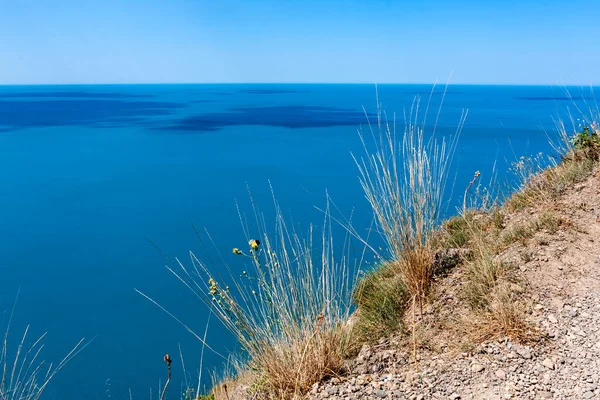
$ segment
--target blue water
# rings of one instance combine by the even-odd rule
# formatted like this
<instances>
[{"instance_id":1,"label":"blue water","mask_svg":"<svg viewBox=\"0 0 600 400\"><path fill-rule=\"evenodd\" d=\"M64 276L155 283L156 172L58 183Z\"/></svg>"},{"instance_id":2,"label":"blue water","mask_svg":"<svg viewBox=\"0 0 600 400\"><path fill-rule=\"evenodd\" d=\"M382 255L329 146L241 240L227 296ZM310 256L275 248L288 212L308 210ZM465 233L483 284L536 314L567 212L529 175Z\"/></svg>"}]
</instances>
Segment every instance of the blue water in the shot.
<instances>
[{"instance_id":1,"label":"blue water","mask_svg":"<svg viewBox=\"0 0 600 400\"><path fill-rule=\"evenodd\" d=\"M178 343L182 348L187 368L193 379L198 367L201 344L162 311L134 291L140 288L201 334L207 318L207 309L164 268L165 256L187 259L187 252L201 247L190 223L209 230L219 251L232 266L239 262L229 249L245 244L234 201L248 208L247 183L256 201L268 208L270 202L269 179L284 209L298 224L319 223L323 217L313 206L324 206L326 189L344 216L355 210L355 227L365 233L370 217L350 152L361 153L357 127L367 121L362 106L371 117L376 109L374 85L109 85L101 86L0 86L0 310L9 310L20 286L12 333L16 336L29 322L35 335L48 331L44 358L57 361L81 336L95 340L58 376L46 393L46 399L125 399L130 388L134 399L149 398L151 387L156 399L160 380L165 378L163 355L169 351L175 360L171 399L176 399L181 386ZM440 136L453 134L463 109L469 109L453 165L456 192L461 193L477 169L488 179L495 163L499 181L507 179L507 164L520 156L550 151L545 131L553 131L553 118L575 105L586 108L594 99L589 89L570 89L572 98L561 87L489 86L449 86L437 127ZM423 112L431 87L424 85L379 85L378 96L390 119L395 111L398 121L419 93ZM207 341L223 352L237 348L214 319L209 331ZM221 360L209 352L205 355L206 374L221 365ZM431 97L431 109L436 111L442 98L441 87ZM429 112L428 126L434 122L436 112ZM150 239L163 251L161 255L146 239Z\"/></svg>"}]
</instances>

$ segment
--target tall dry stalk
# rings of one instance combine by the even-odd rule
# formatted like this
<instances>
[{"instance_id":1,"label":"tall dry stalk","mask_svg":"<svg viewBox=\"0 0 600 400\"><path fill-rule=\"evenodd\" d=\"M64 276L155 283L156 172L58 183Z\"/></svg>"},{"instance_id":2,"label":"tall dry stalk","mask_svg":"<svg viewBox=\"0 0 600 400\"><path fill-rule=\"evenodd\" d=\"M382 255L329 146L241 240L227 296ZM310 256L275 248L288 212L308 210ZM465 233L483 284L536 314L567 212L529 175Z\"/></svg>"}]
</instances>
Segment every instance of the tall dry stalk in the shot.
<instances>
[{"instance_id":1,"label":"tall dry stalk","mask_svg":"<svg viewBox=\"0 0 600 400\"><path fill-rule=\"evenodd\" d=\"M454 153L457 141L465 121L466 111L462 114L455 135L449 139L426 135L425 130L426 111L422 123L419 122L419 100L415 99L409 114L405 116L404 131L398 134L396 130L396 121L388 122L380 107L376 126L369 125L372 143L368 142L363 132L359 132L365 153L361 158L354 158L359 170L359 179L366 196L374 212L378 231L384 241L387 253L381 257L395 263L410 294L417 297L420 307L432 275L433 255L430 246L431 236L438 224L443 207L449 165Z\"/></svg>"}]
</instances>

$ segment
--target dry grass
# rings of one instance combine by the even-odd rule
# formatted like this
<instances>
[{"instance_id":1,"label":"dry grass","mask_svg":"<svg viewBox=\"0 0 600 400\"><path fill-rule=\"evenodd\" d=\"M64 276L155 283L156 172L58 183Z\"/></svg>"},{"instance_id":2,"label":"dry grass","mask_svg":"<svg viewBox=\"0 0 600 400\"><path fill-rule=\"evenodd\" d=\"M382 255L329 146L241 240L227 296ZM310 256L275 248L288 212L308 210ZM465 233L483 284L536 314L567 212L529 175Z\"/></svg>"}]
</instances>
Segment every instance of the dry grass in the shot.
<instances>
[{"instance_id":1,"label":"dry grass","mask_svg":"<svg viewBox=\"0 0 600 400\"><path fill-rule=\"evenodd\" d=\"M517 211L529 206L544 204L549 204L561 195L565 190L578 182L582 181L594 168L596 161L587 157L581 158L582 153L577 152L573 152L572 155L565 159L562 163L550 166L546 169L537 171L533 173L526 172L525 161L514 164L520 183L518 190L506 201L506 207L512 211Z\"/></svg>"},{"instance_id":2,"label":"dry grass","mask_svg":"<svg viewBox=\"0 0 600 400\"><path fill-rule=\"evenodd\" d=\"M501 252L515 242L527 243L538 231L545 230L552 235L566 222L549 211L558 197L567 189L587 177L597 162L600 148L597 144L597 125L591 125L596 136L589 133L578 141L571 141L572 135L562 130L561 162L539 155L532 158L523 158L512 166L519 182L514 194L501 207L491 193L477 185L478 172L466 189L463 200L463 213L444 222L436 232L440 193L448 154L443 143L436 149L432 149L436 144L431 142L423 143L421 130L415 129L416 124L407 124L400 147L395 144L395 130L378 121L379 137L373 133L376 150L357 162L364 191L375 213L379 231L387 244L388 260L379 269L363 278L358 290L363 296L356 300L364 322L377 336L386 330L397 330L410 323L409 316L404 316L410 305L409 299L423 299L432 281L432 256L435 250L467 248L471 257L461 267L461 284L457 290L461 305L467 309L465 318L456 318L446 315L437 325L459 332L468 331L473 342L508 336L517 341L526 341L536 337L536 332L526 319L524 289L519 283L518 275L511 266L502 262ZM525 223L505 227L505 215L529 206L536 206L539 215ZM585 150L572 143L591 143ZM522 252L523 259L532 257L528 252ZM470 196L476 196L476 201L468 201ZM432 160L429 155L434 155L438 160ZM428 321L436 317L427 316ZM452 324L463 325L452 328Z\"/></svg>"},{"instance_id":3,"label":"dry grass","mask_svg":"<svg viewBox=\"0 0 600 400\"><path fill-rule=\"evenodd\" d=\"M506 246L518 242L525 244L527 240L533 237L538 231L545 230L551 234L555 233L564 222L562 219L549 212L546 212L538 217L524 224L518 224L505 231L502 236L502 243Z\"/></svg>"},{"instance_id":4,"label":"dry grass","mask_svg":"<svg viewBox=\"0 0 600 400\"><path fill-rule=\"evenodd\" d=\"M558 140L552 138L548 140L560 159L544 157L541 153L532 158L523 157L513 164L512 170L517 178L517 185L513 194L505 203L510 210L516 211L528 206L551 203L567 189L588 176L600 159L600 146L599 129L600 111L597 106L590 108L587 113L578 110L582 117L584 124L576 124L575 119L571 118L570 130L562 120L557 123L557 132Z\"/></svg>"},{"instance_id":5,"label":"dry grass","mask_svg":"<svg viewBox=\"0 0 600 400\"><path fill-rule=\"evenodd\" d=\"M391 124L383 120L384 115L380 110L376 127L370 126L370 135L373 145L367 144L364 134L360 133L366 156L355 160L359 170L359 178L366 197L374 212L377 229L385 244L385 254L380 255L382 259L393 264L392 269L396 271L409 294L422 304L431 281L433 268L433 250L431 246L431 239L438 225L447 180L448 166L455 150L456 142L464 121L464 114L458 126L457 133L450 142L432 137L426 139L424 129L418 122L418 101L415 101L409 115L405 120L405 127L399 139L395 123Z\"/></svg>"},{"instance_id":6,"label":"dry grass","mask_svg":"<svg viewBox=\"0 0 600 400\"><path fill-rule=\"evenodd\" d=\"M538 232L543 230L553 235L566 222L549 211L553 203L564 190L587 176L593 167L593 160L576 156L576 151L565 155L563 162L533 172L537 161L527 166L531 160L526 161L522 159L517 169L521 171L522 183L520 189L508 200L503 208L508 212L517 211L527 206L536 206L538 215L523 223L514 224L507 228L503 227L502 210L496 209L487 219L480 219L477 224L470 213L461 217L463 221L454 221L450 226L451 237L468 237L468 245L473 251L474 259L466 263L466 279L462 294L470 309L468 316L465 320L473 334L473 340L479 341L507 336L518 341L528 341L536 336L535 330L527 321L524 310L523 290L516 282L516 276L507 265L501 261L500 254L505 248L515 243L527 246L529 240ZM531 255L525 250L520 253L523 260L530 259Z\"/></svg>"},{"instance_id":7,"label":"dry grass","mask_svg":"<svg viewBox=\"0 0 600 400\"><path fill-rule=\"evenodd\" d=\"M534 327L528 323L525 317L525 308L522 300L510 287L510 285L504 283L497 286L489 293L486 308L478 311L469 315L469 332L472 341L476 343L508 337L517 342L527 342L536 338L537 333Z\"/></svg>"},{"instance_id":8,"label":"dry grass","mask_svg":"<svg viewBox=\"0 0 600 400\"><path fill-rule=\"evenodd\" d=\"M345 324L350 315L351 295L354 279L347 259L334 260L331 233L327 217L320 241L313 242L312 227L304 239L286 224L277 204L274 228L268 230L264 217L253 203L258 233L253 239L247 234L248 250L233 249L240 263L248 268L236 277L231 273L231 287L227 286L225 278L216 279L213 271L191 252L191 267L178 261L179 270L170 270L209 306L225 326L237 339L247 357L245 369L252 371L256 381L252 388L261 398L294 399L303 397L314 383L339 372L346 354L350 353L350 328ZM238 266L240 272L244 267ZM248 228L243 224L246 233Z\"/></svg>"},{"instance_id":9,"label":"dry grass","mask_svg":"<svg viewBox=\"0 0 600 400\"><path fill-rule=\"evenodd\" d=\"M29 326L25 329L20 341L14 350L10 348L9 332L12 318L11 314L4 335L4 339L0 348L0 400L36 400L40 398L48 385L59 371L82 350L87 346L82 338L74 347L61 361L56 364L48 363L41 359L45 334L33 339L30 345Z\"/></svg>"},{"instance_id":10,"label":"dry grass","mask_svg":"<svg viewBox=\"0 0 600 400\"><path fill-rule=\"evenodd\" d=\"M464 221L460 222L454 221L450 227L459 227L460 237L469 237L468 244L474 251L474 259L466 264L467 275L463 295L471 310L466 320L476 341L493 339L506 336L518 341L527 341L537 336L536 330L527 321L525 314L523 288L517 283L518 279L508 266L501 261L500 254L505 248L515 243L527 246L530 239L539 231L545 231L550 234L556 233L567 222L550 211L555 202L566 189L589 176L596 162L594 157L589 158L591 153L565 146L566 151L561 163L552 163L546 168L542 167L549 164L540 156L530 159L522 159L514 166L521 183L516 191L506 202L503 208L507 212L514 212L526 207L535 207L539 214L522 223L516 223L505 229L499 218L492 216L492 229L487 225L475 224L470 216L463 216ZM532 258L526 247L520 254L524 262ZM457 233L452 231L452 237L457 237Z\"/></svg>"},{"instance_id":11,"label":"dry grass","mask_svg":"<svg viewBox=\"0 0 600 400\"><path fill-rule=\"evenodd\" d=\"M522 288L515 283L515 276L511 272L511 267L500 260L495 235L480 229L476 228L471 230L473 254L473 259L465 263L466 274L465 282L462 288L462 296L470 308L464 321L475 342L509 336L513 340L522 341L527 340L532 330L526 320L522 305Z\"/></svg>"}]
</instances>

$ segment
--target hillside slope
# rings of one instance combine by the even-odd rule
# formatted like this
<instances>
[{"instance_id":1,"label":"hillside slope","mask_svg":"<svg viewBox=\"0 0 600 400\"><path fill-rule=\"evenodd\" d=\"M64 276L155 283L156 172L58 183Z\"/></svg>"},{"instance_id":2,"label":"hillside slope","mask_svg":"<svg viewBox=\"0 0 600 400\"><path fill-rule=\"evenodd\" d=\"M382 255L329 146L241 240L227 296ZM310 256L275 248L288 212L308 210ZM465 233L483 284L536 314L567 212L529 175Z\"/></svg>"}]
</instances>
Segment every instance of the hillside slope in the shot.
<instances>
[{"instance_id":1,"label":"hillside slope","mask_svg":"<svg viewBox=\"0 0 600 400\"><path fill-rule=\"evenodd\" d=\"M406 337L382 338L377 344L364 345L356 359L348 362L346 374L315 385L308 397L315 399L544 399L600 399L600 199L598 169L567 188L552 200L505 214L502 228L504 237L522 225L546 215L552 215L553 224L517 238L502 249L497 257L513 268L514 282L512 290L522 293L526 318L535 332L531 339L518 343L506 337L457 350L457 345L448 343L454 340L460 341L458 329L444 337L443 330L429 329L429 337L420 337L416 356L406 344ZM462 284L464 271L459 267L439 279L434 296L448 314L461 314L455 289ZM427 322L427 313L431 315L430 325L435 325L440 311L434 311L435 304L428 306L423 321Z\"/></svg>"}]
</instances>

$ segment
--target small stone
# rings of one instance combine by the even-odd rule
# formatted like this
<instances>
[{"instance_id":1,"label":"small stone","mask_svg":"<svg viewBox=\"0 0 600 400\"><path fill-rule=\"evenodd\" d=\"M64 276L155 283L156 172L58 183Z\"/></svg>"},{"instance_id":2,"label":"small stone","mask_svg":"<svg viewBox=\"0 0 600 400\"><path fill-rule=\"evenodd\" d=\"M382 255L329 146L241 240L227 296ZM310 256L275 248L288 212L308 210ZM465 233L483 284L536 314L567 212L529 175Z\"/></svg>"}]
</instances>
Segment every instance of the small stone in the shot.
<instances>
[{"instance_id":1,"label":"small stone","mask_svg":"<svg viewBox=\"0 0 600 400\"><path fill-rule=\"evenodd\" d=\"M548 315L548 320L553 324L557 324L558 322L557 318L553 315L552 314Z\"/></svg>"},{"instance_id":2,"label":"small stone","mask_svg":"<svg viewBox=\"0 0 600 400\"><path fill-rule=\"evenodd\" d=\"M518 354L525 359L531 359L532 357L530 348L525 346L516 345L512 347L517 353Z\"/></svg>"},{"instance_id":3,"label":"small stone","mask_svg":"<svg viewBox=\"0 0 600 400\"><path fill-rule=\"evenodd\" d=\"M484 366L483 366L480 364L473 364L471 367L472 372L480 372L484 370Z\"/></svg>"},{"instance_id":4,"label":"small stone","mask_svg":"<svg viewBox=\"0 0 600 400\"><path fill-rule=\"evenodd\" d=\"M449 400L459 400L461 399L460 395L459 395L455 392L451 394L449 398L451 399Z\"/></svg>"},{"instance_id":5,"label":"small stone","mask_svg":"<svg viewBox=\"0 0 600 400\"><path fill-rule=\"evenodd\" d=\"M578 314L578 310L575 308L571 308L569 312L571 316L572 317L576 317Z\"/></svg>"},{"instance_id":6,"label":"small stone","mask_svg":"<svg viewBox=\"0 0 600 400\"><path fill-rule=\"evenodd\" d=\"M543 360L542 365L549 369L554 369L554 363L548 358L547 358Z\"/></svg>"},{"instance_id":7,"label":"small stone","mask_svg":"<svg viewBox=\"0 0 600 400\"><path fill-rule=\"evenodd\" d=\"M500 379L505 379L506 377L506 372L504 370L500 369L499 369L495 371L495 376Z\"/></svg>"},{"instance_id":8,"label":"small stone","mask_svg":"<svg viewBox=\"0 0 600 400\"><path fill-rule=\"evenodd\" d=\"M583 393L582 397L585 399L590 399L594 397L594 393L589 391L588 391L584 393Z\"/></svg>"},{"instance_id":9,"label":"small stone","mask_svg":"<svg viewBox=\"0 0 600 400\"><path fill-rule=\"evenodd\" d=\"M377 397L381 398L385 398L387 395L387 393L385 391L381 390L376 390L375 393L377 396Z\"/></svg>"},{"instance_id":10,"label":"small stone","mask_svg":"<svg viewBox=\"0 0 600 400\"><path fill-rule=\"evenodd\" d=\"M544 399L551 399L553 396L551 392L545 391L538 391L537 394L539 398Z\"/></svg>"},{"instance_id":11,"label":"small stone","mask_svg":"<svg viewBox=\"0 0 600 400\"><path fill-rule=\"evenodd\" d=\"M319 386L319 382L314 383L311 389L312 394L316 394L318 391Z\"/></svg>"}]
</instances>

